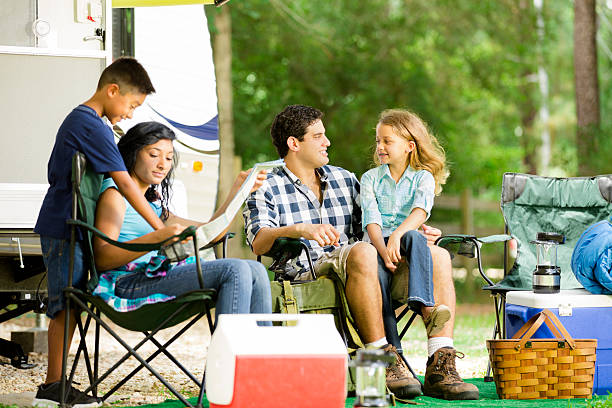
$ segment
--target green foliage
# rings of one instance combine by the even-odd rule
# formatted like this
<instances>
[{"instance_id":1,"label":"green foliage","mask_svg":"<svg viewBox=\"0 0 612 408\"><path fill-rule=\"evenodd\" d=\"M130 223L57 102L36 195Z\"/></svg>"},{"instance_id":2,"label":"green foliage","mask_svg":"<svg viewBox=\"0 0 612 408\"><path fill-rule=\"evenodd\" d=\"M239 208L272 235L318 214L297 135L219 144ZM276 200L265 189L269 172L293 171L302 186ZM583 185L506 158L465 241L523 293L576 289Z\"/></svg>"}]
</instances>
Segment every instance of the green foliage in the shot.
<instances>
[{"instance_id":1,"label":"green foliage","mask_svg":"<svg viewBox=\"0 0 612 408\"><path fill-rule=\"evenodd\" d=\"M501 0L493 3L468 0L410 0L325 1L321 0L250 0L230 3L233 32L233 69L236 154L242 156L244 165L277 157L269 137L269 127L275 114L289 104L307 104L320 108L325 114L324 123L331 142L330 163L352 170L359 176L372 165L371 154L374 143L374 129L380 110L392 107L408 108L422 116L446 149L451 172L445 191L456 194L467 187L478 193L499 192L503 172L538 170L537 152L542 125L537 118L541 100L537 79L538 67L544 68L548 74L550 119L547 124L552 140L551 165L555 175L575 175L577 167L573 66L573 2L544 1L542 16L544 23L543 36L538 36L536 11L531 1ZM600 57L602 113L612 108L612 55ZM612 23L608 29L602 23L600 43L611 44ZM605 152L612 152L610 138L602 136L600 145ZM609 154L600 154L600 170L609 167ZM610 11L601 4L599 12L608 15Z\"/></svg>"}]
</instances>

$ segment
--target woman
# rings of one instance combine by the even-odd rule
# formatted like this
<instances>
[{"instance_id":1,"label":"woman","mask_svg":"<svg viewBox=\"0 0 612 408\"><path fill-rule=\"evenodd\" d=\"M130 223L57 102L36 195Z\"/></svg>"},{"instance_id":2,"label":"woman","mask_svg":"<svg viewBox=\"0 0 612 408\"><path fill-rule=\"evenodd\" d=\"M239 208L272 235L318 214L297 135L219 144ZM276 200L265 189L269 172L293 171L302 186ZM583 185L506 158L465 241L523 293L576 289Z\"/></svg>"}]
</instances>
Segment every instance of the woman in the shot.
<instances>
[{"instance_id":1,"label":"woman","mask_svg":"<svg viewBox=\"0 0 612 408\"><path fill-rule=\"evenodd\" d=\"M154 231L142 217L136 212L119 192L112 179L104 179L97 206L95 223L96 227L113 239L124 242L137 243L153 243L162 241L183 231L189 225L199 226L204 223L179 218L168 210L169 191L172 178L172 172L177 160L173 147L174 133L166 126L156 122L144 122L133 127L119 140L118 147L129 173L153 208L165 223L165 227ZM195 259L192 257L178 263L171 264L166 258L154 252L134 252L121 249L97 238L93 241L96 266L101 271L100 282L94 292L117 310L123 311L136 309L144 304L170 300L182 294L199 288ZM201 261L205 288L217 289L216 314L233 313L271 313L271 303L270 286L265 268L259 262L236 259L220 259L211 261ZM213 215L211 220L221 215L249 173L245 170L239 174L225 202ZM265 179L265 171L258 174L253 190L259 188Z\"/></svg>"}]
</instances>

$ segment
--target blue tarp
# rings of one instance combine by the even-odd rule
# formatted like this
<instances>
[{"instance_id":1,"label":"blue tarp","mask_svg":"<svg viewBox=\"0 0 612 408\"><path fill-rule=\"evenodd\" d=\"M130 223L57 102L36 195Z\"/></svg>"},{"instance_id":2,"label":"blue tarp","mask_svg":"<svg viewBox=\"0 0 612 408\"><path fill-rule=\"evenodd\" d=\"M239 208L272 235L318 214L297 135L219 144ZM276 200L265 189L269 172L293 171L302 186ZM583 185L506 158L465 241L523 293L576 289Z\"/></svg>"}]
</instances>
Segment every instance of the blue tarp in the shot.
<instances>
[{"instance_id":1,"label":"blue tarp","mask_svg":"<svg viewBox=\"0 0 612 408\"><path fill-rule=\"evenodd\" d=\"M596 294L612 294L612 223L608 220L604 220L591 225L588 229L584 231L577 242L572 255L571 264L573 272L580 283L590 292Z\"/></svg>"}]
</instances>

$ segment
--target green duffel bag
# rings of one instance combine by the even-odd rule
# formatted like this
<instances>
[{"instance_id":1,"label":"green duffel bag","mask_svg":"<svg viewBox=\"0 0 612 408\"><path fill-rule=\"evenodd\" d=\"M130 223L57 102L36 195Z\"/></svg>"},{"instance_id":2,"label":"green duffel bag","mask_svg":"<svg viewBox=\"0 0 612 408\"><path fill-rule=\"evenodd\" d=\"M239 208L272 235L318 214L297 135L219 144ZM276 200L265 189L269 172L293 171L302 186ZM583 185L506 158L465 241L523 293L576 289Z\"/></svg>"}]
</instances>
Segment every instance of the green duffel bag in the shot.
<instances>
[{"instance_id":1,"label":"green duffel bag","mask_svg":"<svg viewBox=\"0 0 612 408\"><path fill-rule=\"evenodd\" d=\"M304 313L333 314L336 326L347 347L349 354L353 356L355 349L363 347L363 343L359 337L352 317L350 313L342 285L326 275L313 281L271 281L272 307L274 313L287 313L291 314ZM355 375L353 367L349 367L347 378L347 390L352 393L355 389ZM288 325L293 322L284 322Z\"/></svg>"}]
</instances>

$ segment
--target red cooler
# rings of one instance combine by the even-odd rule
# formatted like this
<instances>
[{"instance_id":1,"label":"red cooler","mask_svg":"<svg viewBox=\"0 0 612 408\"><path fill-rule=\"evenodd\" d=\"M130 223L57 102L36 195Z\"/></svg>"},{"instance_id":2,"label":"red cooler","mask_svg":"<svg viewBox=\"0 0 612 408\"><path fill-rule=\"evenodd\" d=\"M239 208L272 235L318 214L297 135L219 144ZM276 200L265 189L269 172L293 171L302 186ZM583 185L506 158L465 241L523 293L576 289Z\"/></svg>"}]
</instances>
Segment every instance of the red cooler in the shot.
<instances>
[{"instance_id":1,"label":"red cooler","mask_svg":"<svg viewBox=\"0 0 612 408\"><path fill-rule=\"evenodd\" d=\"M263 315L247 314L235 315L225 314L219 316L217 327L212 337L208 352L206 368L206 394L212 408L245 408L254 407L279 408L294 407L341 408L345 407L346 389L347 350L334 324L333 315L319 314L303 314L299 315L277 314ZM258 326L256 321L286 321L291 325L283 326Z\"/></svg>"}]
</instances>

